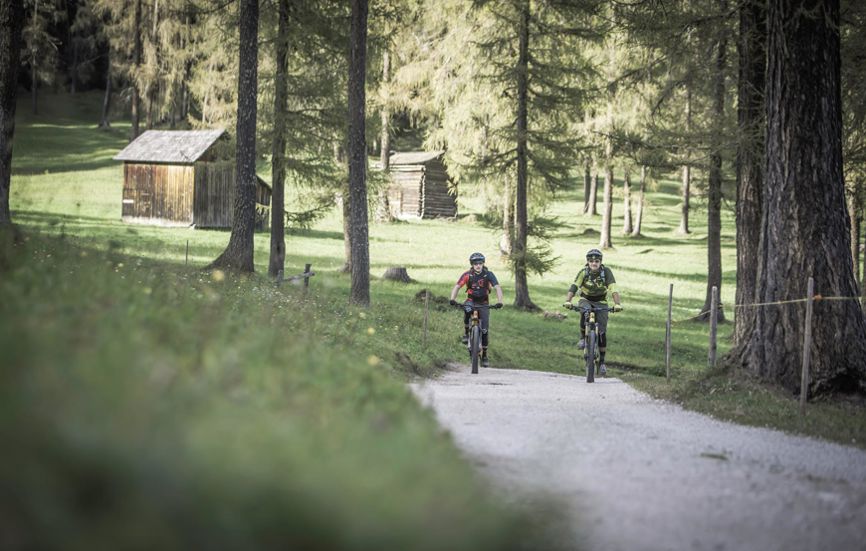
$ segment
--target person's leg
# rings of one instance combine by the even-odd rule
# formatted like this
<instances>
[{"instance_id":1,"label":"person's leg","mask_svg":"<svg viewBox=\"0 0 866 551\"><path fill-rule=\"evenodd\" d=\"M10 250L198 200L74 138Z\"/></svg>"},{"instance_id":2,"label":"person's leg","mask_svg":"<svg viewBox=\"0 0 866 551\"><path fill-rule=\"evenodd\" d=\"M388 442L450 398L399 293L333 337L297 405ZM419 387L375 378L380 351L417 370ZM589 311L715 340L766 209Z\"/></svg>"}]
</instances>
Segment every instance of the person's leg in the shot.
<instances>
[{"instance_id":1,"label":"person's leg","mask_svg":"<svg viewBox=\"0 0 866 551\"><path fill-rule=\"evenodd\" d=\"M489 338L488 332L489 328L489 317L490 315L489 308L483 308L479 310L479 314L481 327L482 337L482 356L486 357L488 348Z\"/></svg>"},{"instance_id":2,"label":"person's leg","mask_svg":"<svg viewBox=\"0 0 866 551\"><path fill-rule=\"evenodd\" d=\"M464 332L463 341L464 343L468 342L468 337L470 325L471 310L467 312L464 308Z\"/></svg>"},{"instance_id":3,"label":"person's leg","mask_svg":"<svg viewBox=\"0 0 866 551\"><path fill-rule=\"evenodd\" d=\"M596 319L598 328L599 340L599 360L601 364L605 363L607 336L606 331L609 314L607 311L598 311L596 314ZM595 307L604 308L608 306L606 303L594 303Z\"/></svg>"},{"instance_id":4,"label":"person's leg","mask_svg":"<svg viewBox=\"0 0 866 551\"><path fill-rule=\"evenodd\" d=\"M586 325L587 315L582 311L584 310L579 310L580 314L580 340L578 346L581 349L585 348L586 330ZM577 307L580 309L588 307L593 303L584 298L581 298L578 302Z\"/></svg>"}]
</instances>

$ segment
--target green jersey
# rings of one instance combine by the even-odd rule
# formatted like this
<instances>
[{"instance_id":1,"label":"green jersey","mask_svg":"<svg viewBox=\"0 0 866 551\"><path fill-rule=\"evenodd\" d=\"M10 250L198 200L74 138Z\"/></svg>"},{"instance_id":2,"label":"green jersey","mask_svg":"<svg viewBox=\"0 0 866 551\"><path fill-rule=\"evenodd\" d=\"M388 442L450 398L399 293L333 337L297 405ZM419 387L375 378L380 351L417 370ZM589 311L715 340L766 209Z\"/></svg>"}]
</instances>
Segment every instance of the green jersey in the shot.
<instances>
[{"instance_id":1,"label":"green jersey","mask_svg":"<svg viewBox=\"0 0 866 551\"><path fill-rule=\"evenodd\" d=\"M579 292L580 296L589 300L596 302L606 302L608 293L613 293L615 290L615 279L611 270L602 264L600 268L597 272L592 272L587 266L579 272L575 278L574 283L570 286L569 292L576 294Z\"/></svg>"}]
</instances>

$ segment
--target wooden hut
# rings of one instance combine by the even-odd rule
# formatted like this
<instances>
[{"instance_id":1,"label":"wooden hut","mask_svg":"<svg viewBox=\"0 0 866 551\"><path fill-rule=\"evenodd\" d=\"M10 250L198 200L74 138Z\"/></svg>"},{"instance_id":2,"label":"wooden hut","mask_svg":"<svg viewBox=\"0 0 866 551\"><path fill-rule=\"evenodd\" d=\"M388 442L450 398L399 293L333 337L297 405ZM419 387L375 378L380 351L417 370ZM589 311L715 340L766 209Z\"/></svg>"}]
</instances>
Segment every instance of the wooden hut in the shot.
<instances>
[{"instance_id":1,"label":"wooden hut","mask_svg":"<svg viewBox=\"0 0 866 551\"><path fill-rule=\"evenodd\" d=\"M113 158L124 162L124 178L122 200L122 218L125 222L172 226L194 226L198 228L228 228L232 225L236 168L234 160L220 150L219 143L226 132L222 129L184 131L146 131ZM258 228L265 227L272 189L269 185L257 177L256 204Z\"/></svg>"},{"instance_id":2,"label":"wooden hut","mask_svg":"<svg viewBox=\"0 0 866 551\"><path fill-rule=\"evenodd\" d=\"M389 157L391 181L388 191L388 202L392 216L400 219L417 218L454 217L457 213L456 189L451 186L443 159L444 151L435 151L431 152L412 152L394 153Z\"/></svg>"}]
</instances>

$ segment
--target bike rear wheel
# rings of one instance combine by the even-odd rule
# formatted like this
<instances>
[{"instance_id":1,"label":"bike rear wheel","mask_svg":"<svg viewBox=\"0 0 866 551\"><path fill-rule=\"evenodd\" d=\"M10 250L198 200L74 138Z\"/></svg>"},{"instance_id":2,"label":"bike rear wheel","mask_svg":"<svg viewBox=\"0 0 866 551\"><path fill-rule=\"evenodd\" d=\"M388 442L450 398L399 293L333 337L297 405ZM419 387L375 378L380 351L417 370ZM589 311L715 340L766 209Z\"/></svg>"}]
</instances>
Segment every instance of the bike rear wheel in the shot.
<instances>
[{"instance_id":1,"label":"bike rear wheel","mask_svg":"<svg viewBox=\"0 0 866 551\"><path fill-rule=\"evenodd\" d=\"M477 375L480 361L481 341L481 335L480 328L476 325L472 327L470 334L470 344L471 366L471 373Z\"/></svg>"},{"instance_id":2,"label":"bike rear wheel","mask_svg":"<svg viewBox=\"0 0 866 551\"><path fill-rule=\"evenodd\" d=\"M587 335L585 352L586 368L586 379L587 383L594 383L595 365L595 357L596 353L597 337L594 330L590 330Z\"/></svg>"}]
</instances>

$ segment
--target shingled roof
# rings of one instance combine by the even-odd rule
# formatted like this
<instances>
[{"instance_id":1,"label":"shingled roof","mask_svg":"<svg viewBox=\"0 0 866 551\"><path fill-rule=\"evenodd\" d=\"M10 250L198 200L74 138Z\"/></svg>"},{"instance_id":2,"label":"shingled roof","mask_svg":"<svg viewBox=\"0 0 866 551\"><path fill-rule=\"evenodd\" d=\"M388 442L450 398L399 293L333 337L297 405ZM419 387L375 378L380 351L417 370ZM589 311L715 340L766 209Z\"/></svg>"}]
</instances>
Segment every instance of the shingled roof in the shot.
<instances>
[{"instance_id":1,"label":"shingled roof","mask_svg":"<svg viewBox=\"0 0 866 551\"><path fill-rule=\"evenodd\" d=\"M226 132L223 128L212 130L168 131L149 130L142 134L117 154L113 160L122 161L172 163L194 163Z\"/></svg>"},{"instance_id":2,"label":"shingled roof","mask_svg":"<svg viewBox=\"0 0 866 551\"><path fill-rule=\"evenodd\" d=\"M389 161L391 165L407 165L422 164L441 157L444 153L444 151L434 151L430 152L422 151L417 152L405 152L392 154Z\"/></svg>"}]
</instances>

